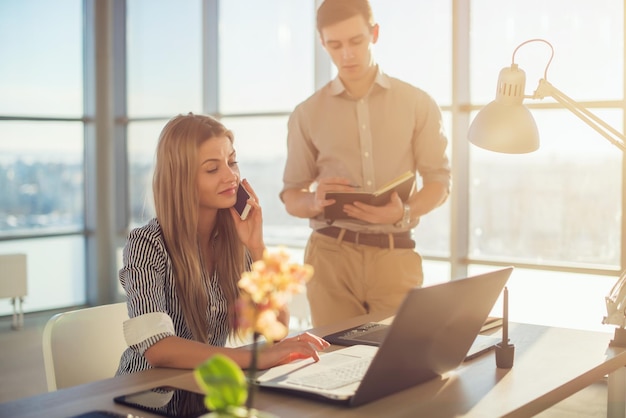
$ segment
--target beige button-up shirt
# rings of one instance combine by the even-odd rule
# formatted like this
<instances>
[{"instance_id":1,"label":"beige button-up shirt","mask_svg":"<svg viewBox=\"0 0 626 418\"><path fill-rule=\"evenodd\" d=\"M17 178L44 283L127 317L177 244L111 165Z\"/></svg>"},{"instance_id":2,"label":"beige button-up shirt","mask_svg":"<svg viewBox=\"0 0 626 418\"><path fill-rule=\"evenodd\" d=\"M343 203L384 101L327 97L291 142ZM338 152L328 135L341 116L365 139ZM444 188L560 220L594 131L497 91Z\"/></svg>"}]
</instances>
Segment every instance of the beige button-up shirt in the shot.
<instances>
[{"instance_id":1,"label":"beige button-up shirt","mask_svg":"<svg viewBox=\"0 0 626 418\"><path fill-rule=\"evenodd\" d=\"M394 178L408 170L416 172L424 183L435 182L450 184L450 171L449 162L445 152L448 142L443 129L440 109L432 97L422 90L400 80L388 76L379 71L368 94L359 100L351 97L338 77L333 80L295 108L289 119L288 130L288 155L283 177L283 191L289 189L307 189L319 179L338 176L346 177L367 191L374 191ZM400 232L394 225L368 224L357 220L336 220L332 225L362 232ZM328 225L326 220L319 216L310 220L310 225L314 230ZM414 219L410 228L416 226L420 219Z\"/></svg>"}]
</instances>

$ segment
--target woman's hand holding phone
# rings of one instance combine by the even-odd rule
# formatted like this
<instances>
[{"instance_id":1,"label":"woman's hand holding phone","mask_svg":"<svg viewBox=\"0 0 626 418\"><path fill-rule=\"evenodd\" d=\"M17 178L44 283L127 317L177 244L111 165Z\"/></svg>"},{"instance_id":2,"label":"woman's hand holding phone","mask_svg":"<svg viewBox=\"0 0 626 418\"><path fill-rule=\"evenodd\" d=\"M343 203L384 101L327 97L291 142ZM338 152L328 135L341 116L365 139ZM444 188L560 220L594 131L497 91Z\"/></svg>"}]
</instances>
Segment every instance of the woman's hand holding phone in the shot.
<instances>
[{"instance_id":1,"label":"woman's hand holding phone","mask_svg":"<svg viewBox=\"0 0 626 418\"><path fill-rule=\"evenodd\" d=\"M237 202L233 207L232 212L239 237L242 242L248 249L254 261L262 258L265 247L262 228L262 210L257 196L247 180L243 179L239 186L237 196Z\"/></svg>"}]
</instances>

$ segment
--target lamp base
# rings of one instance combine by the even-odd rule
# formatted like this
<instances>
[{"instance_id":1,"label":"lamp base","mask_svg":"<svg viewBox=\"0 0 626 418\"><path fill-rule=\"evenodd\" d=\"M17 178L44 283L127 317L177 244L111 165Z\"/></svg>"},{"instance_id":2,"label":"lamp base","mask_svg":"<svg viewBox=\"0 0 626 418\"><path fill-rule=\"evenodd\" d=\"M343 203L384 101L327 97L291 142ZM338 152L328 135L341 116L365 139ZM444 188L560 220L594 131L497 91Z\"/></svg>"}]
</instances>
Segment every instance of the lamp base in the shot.
<instances>
[{"instance_id":1,"label":"lamp base","mask_svg":"<svg viewBox=\"0 0 626 418\"><path fill-rule=\"evenodd\" d=\"M502 342L495 345L495 349L496 359L496 366L499 368L509 369L513 367L514 353L515 349L514 345Z\"/></svg>"},{"instance_id":2,"label":"lamp base","mask_svg":"<svg viewBox=\"0 0 626 418\"><path fill-rule=\"evenodd\" d=\"M610 341L609 346L616 347L626 348L626 329L622 328L616 328L614 334L614 338Z\"/></svg>"}]
</instances>

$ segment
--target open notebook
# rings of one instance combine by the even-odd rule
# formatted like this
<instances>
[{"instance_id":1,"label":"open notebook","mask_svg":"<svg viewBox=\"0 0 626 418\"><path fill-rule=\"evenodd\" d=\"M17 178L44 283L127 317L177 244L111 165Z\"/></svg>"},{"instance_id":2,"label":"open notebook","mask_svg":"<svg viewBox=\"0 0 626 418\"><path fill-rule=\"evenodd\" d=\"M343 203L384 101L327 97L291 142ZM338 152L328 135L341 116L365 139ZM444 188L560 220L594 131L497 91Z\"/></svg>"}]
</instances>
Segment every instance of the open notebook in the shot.
<instances>
[{"instance_id":1,"label":"open notebook","mask_svg":"<svg viewBox=\"0 0 626 418\"><path fill-rule=\"evenodd\" d=\"M512 272L512 266L480 275L410 290L386 332L386 336L379 347L359 344L322 354L319 363L308 359L273 368L259 375L258 382L261 387L274 389L355 406L367 403L439 376L459 366L463 361Z\"/></svg>"}]
</instances>

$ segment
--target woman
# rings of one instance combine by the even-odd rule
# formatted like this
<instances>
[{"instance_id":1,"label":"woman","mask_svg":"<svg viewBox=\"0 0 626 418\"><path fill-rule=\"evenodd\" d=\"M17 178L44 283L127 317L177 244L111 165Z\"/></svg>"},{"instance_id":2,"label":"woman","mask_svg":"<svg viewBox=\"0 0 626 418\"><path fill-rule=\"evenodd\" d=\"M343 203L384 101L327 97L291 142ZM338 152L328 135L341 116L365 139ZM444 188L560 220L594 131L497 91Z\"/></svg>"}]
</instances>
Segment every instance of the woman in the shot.
<instances>
[{"instance_id":1,"label":"woman","mask_svg":"<svg viewBox=\"0 0 626 418\"><path fill-rule=\"evenodd\" d=\"M224 348L227 338L237 334L235 302L238 296L237 283L244 269L248 269L252 261L262 258L265 247L262 235L262 211L256 195L247 181L241 182L233 142L233 134L212 117L190 114L176 116L166 124L159 138L153 184L156 217L144 226L131 231L124 252L124 265L119 274L120 281L126 292L130 318L123 326L129 348L123 353L117 374L126 374L153 367L194 368L214 354L226 354L244 369L250 364L250 350L239 348ZM328 347L328 343L313 335L306 333L294 338L288 338L261 350L259 357L259 368L266 368L301 358L319 359L317 351ZM244 222L233 208L240 181L252 196L248 201L252 208ZM287 325L288 315L284 312L280 319Z\"/></svg>"}]
</instances>

